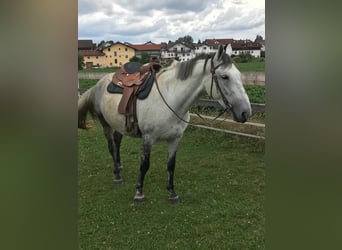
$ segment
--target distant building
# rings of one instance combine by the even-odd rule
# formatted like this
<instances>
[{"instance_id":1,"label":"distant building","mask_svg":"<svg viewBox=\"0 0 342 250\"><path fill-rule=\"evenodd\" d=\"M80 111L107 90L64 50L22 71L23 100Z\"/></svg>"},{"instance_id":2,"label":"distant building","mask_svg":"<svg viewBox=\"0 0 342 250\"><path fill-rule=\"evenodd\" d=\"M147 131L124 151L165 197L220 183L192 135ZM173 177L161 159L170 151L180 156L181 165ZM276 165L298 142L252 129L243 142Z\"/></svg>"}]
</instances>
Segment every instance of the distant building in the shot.
<instances>
[{"instance_id":1,"label":"distant building","mask_svg":"<svg viewBox=\"0 0 342 250\"><path fill-rule=\"evenodd\" d=\"M96 43L92 43L94 42L91 40L78 40L78 50L95 50L96 48Z\"/></svg>"},{"instance_id":2,"label":"distant building","mask_svg":"<svg viewBox=\"0 0 342 250\"><path fill-rule=\"evenodd\" d=\"M247 39L243 40L243 39L238 40L232 39L206 39L204 42L205 45L209 46L210 50L213 51L217 51L218 45L220 44L224 45L229 44L231 44L232 48L232 56L237 56L237 55L249 53L250 54L254 57L260 57L261 55L261 50L262 46L260 43L256 42L252 42L252 41Z\"/></svg>"},{"instance_id":3,"label":"distant building","mask_svg":"<svg viewBox=\"0 0 342 250\"><path fill-rule=\"evenodd\" d=\"M165 62L174 60L175 58L179 61L187 61L195 57L195 47L191 44L190 44L179 42L175 43L171 43L167 45L164 45L162 49L161 50L161 60Z\"/></svg>"},{"instance_id":4,"label":"distant building","mask_svg":"<svg viewBox=\"0 0 342 250\"><path fill-rule=\"evenodd\" d=\"M99 51L93 50L79 50L79 54L83 56L84 60L85 68L100 67L104 67L105 65L105 54Z\"/></svg>"},{"instance_id":5,"label":"distant building","mask_svg":"<svg viewBox=\"0 0 342 250\"><path fill-rule=\"evenodd\" d=\"M155 44L150 41L144 44L130 44L128 45L135 49L135 56L141 58L141 55L144 53L148 54L151 58L154 57L160 58L161 54L161 44Z\"/></svg>"},{"instance_id":6,"label":"distant building","mask_svg":"<svg viewBox=\"0 0 342 250\"><path fill-rule=\"evenodd\" d=\"M124 64L128 62L135 54L135 49L130 45L125 44L120 42L116 42L105 48L101 51L105 54L104 62L104 66L107 67L119 67Z\"/></svg>"}]
</instances>

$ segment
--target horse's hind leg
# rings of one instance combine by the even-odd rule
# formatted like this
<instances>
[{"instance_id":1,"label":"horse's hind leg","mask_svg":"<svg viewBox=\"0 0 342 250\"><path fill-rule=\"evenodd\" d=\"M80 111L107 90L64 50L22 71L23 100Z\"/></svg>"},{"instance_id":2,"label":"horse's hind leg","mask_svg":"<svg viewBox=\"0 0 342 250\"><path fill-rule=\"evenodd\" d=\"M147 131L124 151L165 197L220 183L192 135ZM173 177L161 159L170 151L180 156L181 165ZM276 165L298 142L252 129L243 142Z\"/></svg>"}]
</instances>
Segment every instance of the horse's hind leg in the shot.
<instances>
[{"instance_id":1,"label":"horse's hind leg","mask_svg":"<svg viewBox=\"0 0 342 250\"><path fill-rule=\"evenodd\" d=\"M176 193L174 187L174 175L176 160L176 154L179 143L181 139L182 138L176 138L176 139L169 141L168 142L168 153L167 166L168 178L167 185L167 189L170 193L169 200L172 202L177 202L179 201L179 197Z\"/></svg>"},{"instance_id":2,"label":"horse's hind leg","mask_svg":"<svg viewBox=\"0 0 342 250\"><path fill-rule=\"evenodd\" d=\"M136 194L134 198L134 201L140 203L138 202L143 202L145 199L143 192L143 185L145 176L149 168L150 164L150 157L152 145L152 143L147 141L148 140L143 140L141 154L140 173L137 181L136 188Z\"/></svg>"},{"instance_id":3,"label":"horse's hind leg","mask_svg":"<svg viewBox=\"0 0 342 250\"><path fill-rule=\"evenodd\" d=\"M115 131L113 135L115 145L114 150L114 154L116 155L116 159L118 166L119 164L119 168L121 171L123 167L122 167L120 155L120 148L123 135L120 133L116 131Z\"/></svg>"},{"instance_id":4,"label":"horse's hind leg","mask_svg":"<svg viewBox=\"0 0 342 250\"><path fill-rule=\"evenodd\" d=\"M104 133L108 143L108 149L112 157L114 164L114 171L113 169L114 177L114 182L117 183L122 183L123 179L121 178L120 171L122 167L121 168L120 157L120 147L122 136L120 133L114 132L113 134L113 130L109 127L104 125Z\"/></svg>"}]
</instances>

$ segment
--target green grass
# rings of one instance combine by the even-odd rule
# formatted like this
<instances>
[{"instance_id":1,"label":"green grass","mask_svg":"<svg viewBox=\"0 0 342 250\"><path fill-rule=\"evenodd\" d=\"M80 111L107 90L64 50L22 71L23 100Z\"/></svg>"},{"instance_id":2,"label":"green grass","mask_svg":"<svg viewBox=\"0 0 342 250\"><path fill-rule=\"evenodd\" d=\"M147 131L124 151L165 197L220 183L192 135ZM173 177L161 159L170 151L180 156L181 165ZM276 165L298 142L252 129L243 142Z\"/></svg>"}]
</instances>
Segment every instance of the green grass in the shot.
<instances>
[{"instance_id":1,"label":"green grass","mask_svg":"<svg viewBox=\"0 0 342 250\"><path fill-rule=\"evenodd\" d=\"M265 72L265 62L260 62L254 61L256 62L239 63L236 63L237 67L240 71L241 72Z\"/></svg>"},{"instance_id":2,"label":"green grass","mask_svg":"<svg viewBox=\"0 0 342 250\"><path fill-rule=\"evenodd\" d=\"M79 88L82 89L87 89L95 85L98 81L98 79L79 79Z\"/></svg>"},{"instance_id":3,"label":"green grass","mask_svg":"<svg viewBox=\"0 0 342 250\"><path fill-rule=\"evenodd\" d=\"M161 143L153 146L150 169L146 176L144 190L146 201L144 205L134 205L133 200L140 156L140 140L124 136L121 153L124 169L122 173L124 184L118 185L113 184L112 161L99 123L95 121L93 129L87 131L79 130L79 156L78 160L79 212L78 228L80 249L265 249L265 224L264 197L265 181L264 142L191 127L187 129L177 155L175 178L175 188L181 200L179 204L170 204L167 199L168 195L166 188L166 145Z\"/></svg>"},{"instance_id":4,"label":"green grass","mask_svg":"<svg viewBox=\"0 0 342 250\"><path fill-rule=\"evenodd\" d=\"M251 103L256 103L265 104L266 102L265 97L266 99L266 89L264 85L250 85L246 84L248 85L244 85L244 87L246 91Z\"/></svg>"},{"instance_id":5,"label":"green grass","mask_svg":"<svg viewBox=\"0 0 342 250\"><path fill-rule=\"evenodd\" d=\"M88 89L96 84L99 80L97 79L79 79L80 86L78 87L81 89Z\"/></svg>"}]
</instances>

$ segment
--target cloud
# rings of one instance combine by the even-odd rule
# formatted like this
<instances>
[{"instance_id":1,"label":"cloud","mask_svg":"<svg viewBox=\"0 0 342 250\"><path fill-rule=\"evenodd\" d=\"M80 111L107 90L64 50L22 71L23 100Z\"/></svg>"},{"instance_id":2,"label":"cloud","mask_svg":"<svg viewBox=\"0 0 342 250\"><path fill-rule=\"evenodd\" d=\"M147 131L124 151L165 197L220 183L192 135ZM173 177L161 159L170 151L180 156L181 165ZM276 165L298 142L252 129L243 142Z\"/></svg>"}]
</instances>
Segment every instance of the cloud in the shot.
<instances>
[{"instance_id":1,"label":"cloud","mask_svg":"<svg viewBox=\"0 0 342 250\"><path fill-rule=\"evenodd\" d=\"M99 0L95 1L85 0L79 0L79 39L92 39L96 42L102 40L125 41L136 43L142 43L151 40L155 42L174 40L185 35L191 35L195 40L216 37L233 38L237 35L242 38L247 38L254 39L257 34L264 36L264 24L265 20L264 1L258 0L216 0L210 1L188 0L171 0L157 1L147 0L143 1L129 0L117 0L114 2L110 0Z\"/></svg>"}]
</instances>

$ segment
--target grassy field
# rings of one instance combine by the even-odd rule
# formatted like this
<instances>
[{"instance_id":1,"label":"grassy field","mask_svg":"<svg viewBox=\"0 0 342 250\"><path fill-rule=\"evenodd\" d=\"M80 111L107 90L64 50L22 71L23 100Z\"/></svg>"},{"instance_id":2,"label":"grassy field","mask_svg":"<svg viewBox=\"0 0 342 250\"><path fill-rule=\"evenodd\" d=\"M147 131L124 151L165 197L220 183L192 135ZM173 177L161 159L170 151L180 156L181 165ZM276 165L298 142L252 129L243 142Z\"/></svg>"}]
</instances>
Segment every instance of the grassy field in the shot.
<instances>
[{"instance_id":1,"label":"grassy field","mask_svg":"<svg viewBox=\"0 0 342 250\"><path fill-rule=\"evenodd\" d=\"M265 212L263 207L265 196L265 181L264 142L255 139L251 139L190 127L186 131L177 155L175 178L175 186L181 200L179 204L170 204L167 199L166 182L166 145L158 144L153 147L150 169L146 177L144 190L147 201L142 205L134 205L133 200L140 156L140 140L126 137L122 141L123 185L113 184L112 163L100 125L96 120L91 131L78 130L79 155L78 159L79 215L78 225L80 249L265 249Z\"/></svg>"},{"instance_id":2,"label":"grassy field","mask_svg":"<svg viewBox=\"0 0 342 250\"><path fill-rule=\"evenodd\" d=\"M240 71L241 72L264 72L265 70L265 62L249 62L245 63L236 63L237 67Z\"/></svg>"}]
</instances>

